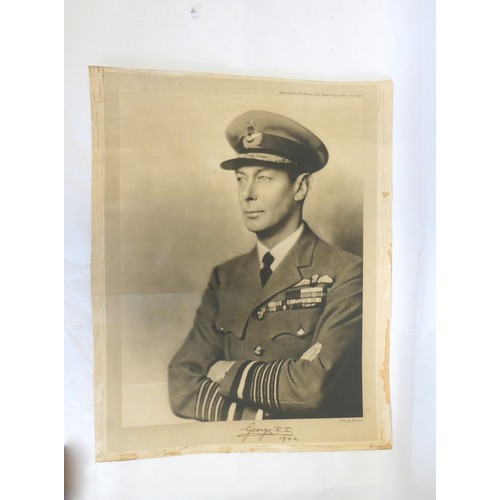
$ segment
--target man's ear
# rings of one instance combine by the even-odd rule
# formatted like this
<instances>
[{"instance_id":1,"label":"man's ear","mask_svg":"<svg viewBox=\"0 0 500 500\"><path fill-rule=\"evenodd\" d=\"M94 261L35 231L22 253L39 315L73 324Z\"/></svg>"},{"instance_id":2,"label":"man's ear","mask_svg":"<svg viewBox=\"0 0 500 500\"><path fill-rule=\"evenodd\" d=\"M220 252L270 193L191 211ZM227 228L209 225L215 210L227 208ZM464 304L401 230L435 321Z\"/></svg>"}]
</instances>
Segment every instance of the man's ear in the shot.
<instances>
[{"instance_id":1,"label":"man's ear","mask_svg":"<svg viewBox=\"0 0 500 500\"><path fill-rule=\"evenodd\" d=\"M295 201L303 201L306 197L312 181L312 177L310 173L304 173L299 175L295 181Z\"/></svg>"}]
</instances>

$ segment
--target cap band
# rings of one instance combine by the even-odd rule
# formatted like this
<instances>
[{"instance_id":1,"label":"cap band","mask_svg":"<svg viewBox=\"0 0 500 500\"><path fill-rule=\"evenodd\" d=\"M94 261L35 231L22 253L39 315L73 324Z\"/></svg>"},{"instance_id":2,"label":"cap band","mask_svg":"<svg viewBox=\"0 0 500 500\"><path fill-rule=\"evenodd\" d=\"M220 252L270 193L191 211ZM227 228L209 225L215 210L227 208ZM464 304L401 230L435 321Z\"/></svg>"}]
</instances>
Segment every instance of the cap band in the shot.
<instances>
[{"instance_id":1,"label":"cap band","mask_svg":"<svg viewBox=\"0 0 500 500\"><path fill-rule=\"evenodd\" d=\"M293 140L268 133L256 134L259 140L252 142L248 142L248 136L242 137L239 142L237 153L243 154L247 152L255 153L258 152L271 154L275 154L280 157L284 157L297 164L306 163L310 163L311 159L311 152L301 144Z\"/></svg>"},{"instance_id":2,"label":"cap band","mask_svg":"<svg viewBox=\"0 0 500 500\"><path fill-rule=\"evenodd\" d=\"M254 152L250 153L238 154L235 158L244 159L252 159L266 161L283 164L295 164L291 160L274 154L264 153L259 153Z\"/></svg>"}]
</instances>

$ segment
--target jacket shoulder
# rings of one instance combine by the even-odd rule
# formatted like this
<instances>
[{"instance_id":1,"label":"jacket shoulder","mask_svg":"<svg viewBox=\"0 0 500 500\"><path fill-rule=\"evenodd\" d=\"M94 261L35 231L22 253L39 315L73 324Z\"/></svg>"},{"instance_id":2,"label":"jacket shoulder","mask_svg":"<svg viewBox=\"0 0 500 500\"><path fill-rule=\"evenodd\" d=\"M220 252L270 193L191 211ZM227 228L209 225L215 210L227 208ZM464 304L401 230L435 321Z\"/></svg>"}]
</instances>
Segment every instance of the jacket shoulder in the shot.
<instances>
[{"instance_id":1,"label":"jacket shoulder","mask_svg":"<svg viewBox=\"0 0 500 500\"><path fill-rule=\"evenodd\" d=\"M327 242L318 237L318 239L314 254L314 259L315 263L321 263L321 267L326 271L330 272L338 277L343 276L347 278L356 275L362 275L363 269L363 262L361 257L342 249L336 245Z\"/></svg>"},{"instance_id":2,"label":"jacket shoulder","mask_svg":"<svg viewBox=\"0 0 500 500\"><path fill-rule=\"evenodd\" d=\"M316 248L316 252L318 256L338 263L340 262L345 265L354 265L362 262L362 258L359 256L347 251L342 249L338 246L327 242L318 237Z\"/></svg>"}]
</instances>

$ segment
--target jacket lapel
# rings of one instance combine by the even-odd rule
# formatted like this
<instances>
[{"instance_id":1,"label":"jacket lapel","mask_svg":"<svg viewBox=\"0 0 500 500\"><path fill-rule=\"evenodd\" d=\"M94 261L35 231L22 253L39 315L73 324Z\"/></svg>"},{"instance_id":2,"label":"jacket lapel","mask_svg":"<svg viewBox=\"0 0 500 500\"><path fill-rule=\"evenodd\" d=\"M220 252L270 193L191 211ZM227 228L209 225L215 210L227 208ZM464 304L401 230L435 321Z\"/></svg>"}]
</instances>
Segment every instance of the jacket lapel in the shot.
<instances>
[{"instance_id":1,"label":"jacket lapel","mask_svg":"<svg viewBox=\"0 0 500 500\"><path fill-rule=\"evenodd\" d=\"M240 338L243 336L249 315L259 306L278 293L294 285L304 277L309 276L307 269L312 265L314 249L318 238L305 223L303 232L300 238L273 273L263 288L260 281L258 254L256 247L245 256L239 269L235 272L226 296L229 300L224 302L223 322L227 322L231 318L233 333Z\"/></svg>"},{"instance_id":2,"label":"jacket lapel","mask_svg":"<svg viewBox=\"0 0 500 500\"><path fill-rule=\"evenodd\" d=\"M233 280L235 291L254 306L258 297L262 290L260 279L258 256L256 247L254 247L252 251L247 254L238 272L235 273ZM235 297L235 301L240 300Z\"/></svg>"},{"instance_id":3,"label":"jacket lapel","mask_svg":"<svg viewBox=\"0 0 500 500\"><path fill-rule=\"evenodd\" d=\"M304 229L302 235L273 273L264 287L261 287L258 268L257 273L258 293L255 301L257 305L267 301L276 294L294 285L304 277L302 269L310 267L312 265L314 249L318 238L311 230L308 225L304 223Z\"/></svg>"},{"instance_id":4,"label":"jacket lapel","mask_svg":"<svg viewBox=\"0 0 500 500\"><path fill-rule=\"evenodd\" d=\"M232 281L234 285L233 289L235 293L232 303L239 303L242 299L250 305L252 309L265 302L278 293L292 286L306 276L307 272L302 270L312 266L314 249L318 238L305 222L304 229L300 238L273 273L264 287L261 286L257 251L256 247L246 255L238 272L236 272Z\"/></svg>"}]
</instances>

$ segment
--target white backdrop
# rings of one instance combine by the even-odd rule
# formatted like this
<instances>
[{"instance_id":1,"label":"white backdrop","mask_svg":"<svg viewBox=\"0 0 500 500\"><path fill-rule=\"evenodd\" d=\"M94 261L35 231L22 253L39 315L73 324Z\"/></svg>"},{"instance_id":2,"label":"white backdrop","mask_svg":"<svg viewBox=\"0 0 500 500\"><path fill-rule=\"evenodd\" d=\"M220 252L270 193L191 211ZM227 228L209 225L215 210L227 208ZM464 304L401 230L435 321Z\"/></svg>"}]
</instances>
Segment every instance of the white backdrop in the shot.
<instances>
[{"instance_id":1,"label":"white backdrop","mask_svg":"<svg viewBox=\"0 0 500 500\"><path fill-rule=\"evenodd\" d=\"M65 220L66 260L65 410L66 484L68 499L285 499L429 499L435 496L435 451L434 208L434 66L434 2L430 0L323 0L314 2L301 0L244 2L240 0L86 0L66 0L65 104L66 112ZM394 81L393 226L393 304L391 342L391 387L393 422L393 450L387 451L316 453L205 455L98 464L94 463L93 398L93 352L89 273L91 218L91 140L88 65L204 72L321 80L353 80L390 78Z\"/></svg>"}]
</instances>

